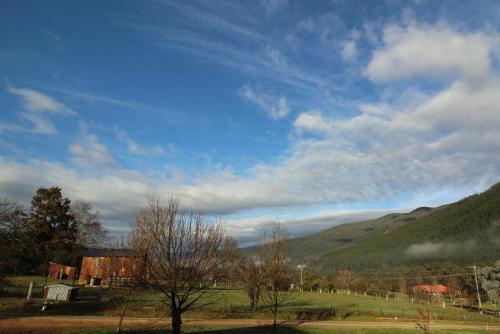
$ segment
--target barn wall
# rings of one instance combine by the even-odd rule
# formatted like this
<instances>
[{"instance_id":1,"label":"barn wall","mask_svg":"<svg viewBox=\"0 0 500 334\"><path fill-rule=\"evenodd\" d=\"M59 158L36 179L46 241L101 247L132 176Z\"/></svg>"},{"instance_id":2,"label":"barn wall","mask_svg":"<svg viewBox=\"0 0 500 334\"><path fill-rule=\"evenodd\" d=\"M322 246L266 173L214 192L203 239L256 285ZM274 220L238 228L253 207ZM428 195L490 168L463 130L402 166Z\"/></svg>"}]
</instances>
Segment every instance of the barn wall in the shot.
<instances>
[{"instance_id":1,"label":"barn wall","mask_svg":"<svg viewBox=\"0 0 500 334\"><path fill-rule=\"evenodd\" d=\"M83 257L79 280L79 284L89 284L90 278L97 278L101 280L101 285L109 285L110 281L116 279L121 280L130 278L136 266L133 257L102 257Z\"/></svg>"},{"instance_id":2,"label":"barn wall","mask_svg":"<svg viewBox=\"0 0 500 334\"><path fill-rule=\"evenodd\" d=\"M76 271L76 268L71 266L62 265L57 263L50 263L49 266L48 272L48 276L51 278L58 279L60 278L61 270L66 279L73 279L75 275Z\"/></svg>"}]
</instances>

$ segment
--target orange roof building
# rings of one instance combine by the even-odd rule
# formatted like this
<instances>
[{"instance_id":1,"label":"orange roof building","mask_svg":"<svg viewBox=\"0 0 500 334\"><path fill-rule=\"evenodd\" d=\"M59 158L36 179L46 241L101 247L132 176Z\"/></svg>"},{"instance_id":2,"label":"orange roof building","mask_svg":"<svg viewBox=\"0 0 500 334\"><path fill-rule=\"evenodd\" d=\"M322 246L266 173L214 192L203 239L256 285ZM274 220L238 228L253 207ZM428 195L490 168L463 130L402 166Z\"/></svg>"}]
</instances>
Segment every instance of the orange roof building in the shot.
<instances>
[{"instance_id":1,"label":"orange roof building","mask_svg":"<svg viewBox=\"0 0 500 334\"><path fill-rule=\"evenodd\" d=\"M449 293L449 288L446 286L441 284L429 285L421 284L413 287L414 292L418 292L436 295L445 295Z\"/></svg>"}]
</instances>

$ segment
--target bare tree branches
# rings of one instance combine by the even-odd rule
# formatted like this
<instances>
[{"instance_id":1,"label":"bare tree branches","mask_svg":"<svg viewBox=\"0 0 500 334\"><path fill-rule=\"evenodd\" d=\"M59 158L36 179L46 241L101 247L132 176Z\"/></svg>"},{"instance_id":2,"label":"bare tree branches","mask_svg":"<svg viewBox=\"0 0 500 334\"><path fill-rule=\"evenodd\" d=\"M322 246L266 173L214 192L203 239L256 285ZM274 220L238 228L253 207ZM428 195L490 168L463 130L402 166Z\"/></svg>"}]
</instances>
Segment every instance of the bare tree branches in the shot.
<instances>
[{"instance_id":1,"label":"bare tree branches","mask_svg":"<svg viewBox=\"0 0 500 334\"><path fill-rule=\"evenodd\" d=\"M11 228L13 224L19 223L19 220L26 216L24 212L23 213L23 208L15 201L5 198L0 198L0 230L6 230Z\"/></svg>"},{"instance_id":2,"label":"bare tree branches","mask_svg":"<svg viewBox=\"0 0 500 334\"><path fill-rule=\"evenodd\" d=\"M261 267L263 286L263 292L262 296L265 302L269 304L273 313L273 326L275 327L279 308L291 295L290 287L291 281L291 272L288 249L287 245L288 235L287 229L280 223L274 223L269 234L263 230L258 250L259 258L261 262Z\"/></svg>"},{"instance_id":3,"label":"bare tree branches","mask_svg":"<svg viewBox=\"0 0 500 334\"><path fill-rule=\"evenodd\" d=\"M224 244L224 231L221 221L207 221L204 216L192 213L179 213L179 201L175 198L170 198L165 206L161 204L159 196L153 195L148 197L148 203L146 207L139 210L136 216L132 234L131 243L136 256L143 259L144 277L145 283L161 291L165 296L164 303L170 307L172 318L172 333L180 333L182 321L181 316L183 312L198 307L209 288L217 277L223 276L225 268L225 256L222 251Z\"/></svg>"},{"instance_id":4,"label":"bare tree branches","mask_svg":"<svg viewBox=\"0 0 500 334\"><path fill-rule=\"evenodd\" d=\"M250 307L253 312L257 311L257 309L261 293L261 287L263 283L263 275L260 262L256 258L252 256L248 256L242 261L241 266L241 280L247 293L247 295L250 301Z\"/></svg>"},{"instance_id":5,"label":"bare tree branches","mask_svg":"<svg viewBox=\"0 0 500 334\"><path fill-rule=\"evenodd\" d=\"M74 215L77 229L77 243L83 246L91 248L100 246L106 240L106 231L102 227L100 220L100 213L97 211L93 211L90 203L83 201L76 201L71 205L71 209Z\"/></svg>"}]
</instances>

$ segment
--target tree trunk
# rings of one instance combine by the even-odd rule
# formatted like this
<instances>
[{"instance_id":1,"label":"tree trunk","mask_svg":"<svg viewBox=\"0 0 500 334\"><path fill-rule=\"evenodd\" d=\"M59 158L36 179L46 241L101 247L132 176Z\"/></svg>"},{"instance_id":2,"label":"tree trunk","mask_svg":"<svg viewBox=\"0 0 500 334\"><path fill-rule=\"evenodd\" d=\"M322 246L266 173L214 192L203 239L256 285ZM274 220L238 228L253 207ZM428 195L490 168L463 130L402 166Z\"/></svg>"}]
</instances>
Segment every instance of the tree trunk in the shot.
<instances>
[{"instance_id":1,"label":"tree trunk","mask_svg":"<svg viewBox=\"0 0 500 334\"><path fill-rule=\"evenodd\" d=\"M182 323L181 316L181 311L174 305L172 305L172 315L171 313L172 321L172 334L180 334L181 332L181 327Z\"/></svg>"},{"instance_id":2,"label":"tree trunk","mask_svg":"<svg viewBox=\"0 0 500 334\"><path fill-rule=\"evenodd\" d=\"M257 289L255 295L254 308L254 312L258 311L257 310L260 297L260 291L261 290Z\"/></svg>"},{"instance_id":3,"label":"tree trunk","mask_svg":"<svg viewBox=\"0 0 500 334\"><path fill-rule=\"evenodd\" d=\"M121 332L121 328L123 320L125 315L126 309L127 309L130 298L130 287L129 287L127 292L127 296L125 304L122 310L122 311L118 325L116 331L116 333L120 333Z\"/></svg>"},{"instance_id":4,"label":"tree trunk","mask_svg":"<svg viewBox=\"0 0 500 334\"><path fill-rule=\"evenodd\" d=\"M279 304L275 303L273 309L273 327L276 328L277 326L277 315L278 305Z\"/></svg>"}]
</instances>

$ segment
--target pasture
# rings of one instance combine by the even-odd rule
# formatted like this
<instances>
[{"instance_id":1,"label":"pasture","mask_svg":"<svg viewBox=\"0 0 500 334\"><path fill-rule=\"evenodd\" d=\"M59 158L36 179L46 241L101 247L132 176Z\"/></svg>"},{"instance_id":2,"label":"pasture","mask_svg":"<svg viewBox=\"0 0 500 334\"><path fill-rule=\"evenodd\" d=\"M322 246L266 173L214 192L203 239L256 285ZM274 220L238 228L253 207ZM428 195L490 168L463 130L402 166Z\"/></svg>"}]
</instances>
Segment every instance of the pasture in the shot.
<instances>
[{"instance_id":1,"label":"pasture","mask_svg":"<svg viewBox=\"0 0 500 334\"><path fill-rule=\"evenodd\" d=\"M377 321L381 322L408 321L418 321L420 311L428 312L433 322L457 322L465 324L485 324L500 325L500 319L460 307L459 303L453 306L449 300L444 300L446 308L443 308L443 300L435 297L430 304L413 302L406 296L402 295L388 300L384 297L378 297L351 294L351 295L309 292L294 292L280 309L279 318L286 321ZM45 281L43 277L27 276L9 277L5 295L0 300L0 313L21 313L59 315L116 316L121 312L126 294L122 289L80 288L78 301L53 306L44 312L41 311L42 298L42 287ZM199 309L188 312L184 315L184 319L270 319L270 314L268 306L260 303L257 312L251 312L245 290L237 289L225 289L220 287L206 291L205 301L208 305ZM156 291L146 290L132 291L126 317L168 317L167 309L161 302L162 294ZM35 283L31 302L24 301L30 280ZM48 280L49 284L59 283L71 284L71 281Z\"/></svg>"}]
</instances>

